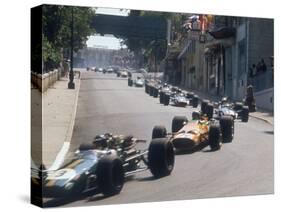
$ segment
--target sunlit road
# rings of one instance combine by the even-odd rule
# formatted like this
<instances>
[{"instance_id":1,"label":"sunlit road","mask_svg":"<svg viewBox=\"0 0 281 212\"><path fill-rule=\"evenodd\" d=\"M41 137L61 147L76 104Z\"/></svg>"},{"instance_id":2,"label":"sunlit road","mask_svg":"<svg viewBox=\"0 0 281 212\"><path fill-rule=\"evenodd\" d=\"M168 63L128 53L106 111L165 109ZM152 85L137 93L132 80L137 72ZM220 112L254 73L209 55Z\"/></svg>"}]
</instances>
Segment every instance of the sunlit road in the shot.
<instances>
[{"instance_id":1,"label":"sunlit road","mask_svg":"<svg viewBox=\"0 0 281 212\"><path fill-rule=\"evenodd\" d=\"M176 163L172 175L158 180L151 178L151 173L147 171L137 175L126 182L121 193L105 199L102 195L88 196L65 203L61 206L83 206L107 204L134 203L140 202L189 199L199 198L265 194L273 193L273 152L273 126L251 117L248 123L242 123L238 120L235 124L235 137L232 143L223 145L221 151L209 152L209 146L194 154L176 155ZM150 140L153 126L159 124L164 124L170 131L173 115L186 115L190 120L193 107L181 108L161 105L158 98L151 97L145 93L143 88L127 87L127 79L117 78L115 74L106 74L90 72L83 72L82 77L75 126L70 149L72 152L82 143L92 142L94 135L109 132L116 134L132 134L139 138ZM145 148L149 143L148 143L140 148Z\"/></svg>"}]
</instances>

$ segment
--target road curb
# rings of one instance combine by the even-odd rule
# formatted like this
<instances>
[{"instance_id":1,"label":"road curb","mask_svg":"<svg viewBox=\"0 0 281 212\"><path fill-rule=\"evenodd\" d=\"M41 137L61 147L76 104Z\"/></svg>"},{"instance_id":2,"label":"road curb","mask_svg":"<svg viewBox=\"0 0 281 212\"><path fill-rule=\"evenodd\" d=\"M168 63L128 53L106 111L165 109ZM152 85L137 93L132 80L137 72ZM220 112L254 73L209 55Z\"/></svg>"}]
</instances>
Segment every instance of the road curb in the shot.
<instances>
[{"instance_id":1,"label":"road curb","mask_svg":"<svg viewBox=\"0 0 281 212\"><path fill-rule=\"evenodd\" d=\"M263 121L271 125L272 125L274 124L270 121L264 118L256 116L254 116L250 114L249 115L250 117L255 118L259 120Z\"/></svg>"},{"instance_id":2,"label":"road curb","mask_svg":"<svg viewBox=\"0 0 281 212\"><path fill-rule=\"evenodd\" d=\"M77 88L76 86L77 91L76 93L74 107L74 111L73 111L70 123L68 127L67 133L62 146L55 159L53 163L50 167L49 170L57 170L62 164L67 153L69 149L74 127L76 115L78 102L79 92L80 94L81 78L81 74L80 72L79 84Z\"/></svg>"}]
</instances>

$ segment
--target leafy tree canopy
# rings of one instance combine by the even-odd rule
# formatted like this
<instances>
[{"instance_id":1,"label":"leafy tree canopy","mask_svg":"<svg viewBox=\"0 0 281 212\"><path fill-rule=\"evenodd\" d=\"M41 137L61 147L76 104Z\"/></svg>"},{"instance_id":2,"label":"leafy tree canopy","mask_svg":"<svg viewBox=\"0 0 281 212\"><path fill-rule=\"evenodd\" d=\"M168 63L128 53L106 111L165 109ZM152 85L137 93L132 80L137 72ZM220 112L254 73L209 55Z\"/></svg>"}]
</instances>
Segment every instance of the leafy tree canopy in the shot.
<instances>
[{"instance_id":1,"label":"leafy tree canopy","mask_svg":"<svg viewBox=\"0 0 281 212\"><path fill-rule=\"evenodd\" d=\"M74 51L76 52L80 49L86 46L86 42L89 36L94 33L94 30L91 26L91 22L95 13L94 9L87 7L75 7L55 5L44 5L42 10L43 10L42 24L43 38L43 58L44 64L46 69L57 67L59 63L62 59L62 52L66 52L70 49L71 45L71 35L72 15L73 13L73 43Z\"/></svg>"}]
</instances>

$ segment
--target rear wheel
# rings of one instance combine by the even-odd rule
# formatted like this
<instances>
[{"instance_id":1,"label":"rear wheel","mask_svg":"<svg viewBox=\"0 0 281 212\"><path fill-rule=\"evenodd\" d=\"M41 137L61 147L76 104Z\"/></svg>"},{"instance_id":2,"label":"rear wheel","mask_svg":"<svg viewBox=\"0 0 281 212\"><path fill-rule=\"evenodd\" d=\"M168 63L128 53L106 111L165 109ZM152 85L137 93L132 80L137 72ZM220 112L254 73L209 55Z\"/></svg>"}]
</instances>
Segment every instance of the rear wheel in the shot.
<instances>
[{"instance_id":1,"label":"rear wheel","mask_svg":"<svg viewBox=\"0 0 281 212\"><path fill-rule=\"evenodd\" d=\"M163 104L164 102L164 94L161 90L159 93L159 96L160 104Z\"/></svg>"},{"instance_id":2,"label":"rear wheel","mask_svg":"<svg viewBox=\"0 0 281 212\"><path fill-rule=\"evenodd\" d=\"M174 133L179 131L184 125L188 123L188 121L187 117L183 116L175 116L172 121L172 132Z\"/></svg>"},{"instance_id":3,"label":"rear wheel","mask_svg":"<svg viewBox=\"0 0 281 212\"><path fill-rule=\"evenodd\" d=\"M247 106L243 106L242 109L241 114L241 118L242 122L248 122L249 116L249 107Z\"/></svg>"},{"instance_id":4,"label":"rear wheel","mask_svg":"<svg viewBox=\"0 0 281 212\"><path fill-rule=\"evenodd\" d=\"M109 196L114 195L120 193L123 187L125 178L124 171L121 159L118 157L114 155L106 155L98 162L97 171L97 180L100 191L106 196Z\"/></svg>"},{"instance_id":5,"label":"rear wheel","mask_svg":"<svg viewBox=\"0 0 281 212\"><path fill-rule=\"evenodd\" d=\"M197 108L198 106L198 100L199 102L198 98L199 99L197 95L195 95L193 96L191 102L192 100L192 104L193 108Z\"/></svg>"},{"instance_id":6,"label":"rear wheel","mask_svg":"<svg viewBox=\"0 0 281 212\"><path fill-rule=\"evenodd\" d=\"M158 92L159 92L157 88L154 88L153 97L156 98L158 97Z\"/></svg>"},{"instance_id":7,"label":"rear wheel","mask_svg":"<svg viewBox=\"0 0 281 212\"><path fill-rule=\"evenodd\" d=\"M209 130L209 145L211 149L212 150L216 150L220 149L220 128L218 124L211 124Z\"/></svg>"},{"instance_id":8,"label":"rear wheel","mask_svg":"<svg viewBox=\"0 0 281 212\"><path fill-rule=\"evenodd\" d=\"M152 96L153 96L154 91L154 87L152 86L150 86L149 89L149 95Z\"/></svg>"},{"instance_id":9,"label":"rear wheel","mask_svg":"<svg viewBox=\"0 0 281 212\"><path fill-rule=\"evenodd\" d=\"M202 99L201 106L201 111L203 115L206 114L206 110L208 103L209 105L209 100L204 99L203 101Z\"/></svg>"},{"instance_id":10,"label":"rear wheel","mask_svg":"<svg viewBox=\"0 0 281 212\"><path fill-rule=\"evenodd\" d=\"M156 126L153 128L152 135L152 139L159 138L165 138L167 135L167 131L165 127L163 126Z\"/></svg>"},{"instance_id":11,"label":"rear wheel","mask_svg":"<svg viewBox=\"0 0 281 212\"><path fill-rule=\"evenodd\" d=\"M170 175L173 169L175 160L174 148L172 143L166 138L157 138L152 140L149 146L148 157L148 164L151 172L154 176L156 178L164 177L165 176Z\"/></svg>"},{"instance_id":12,"label":"rear wheel","mask_svg":"<svg viewBox=\"0 0 281 212\"><path fill-rule=\"evenodd\" d=\"M163 98L164 102L163 102L165 106L168 106L170 102L170 95L168 94L164 94L164 100Z\"/></svg>"},{"instance_id":13,"label":"rear wheel","mask_svg":"<svg viewBox=\"0 0 281 212\"><path fill-rule=\"evenodd\" d=\"M145 93L148 93L148 86L145 82Z\"/></svg>"},{"instance_id":14,"label":"rear wheel","mask_svg":"<svg viewBox=\"0 0 281 212\"><path fill-rule=\"evenodd\" d=\"M209 103L208 103L206 107L206 114L209 120L212 118L213 118L213 114L214 108L213 104Z\"/></svg>"},{"instance_id":15,"label":"rear wheel","mask_svg":"<svg viewBox=\"0 0 281 212\"><path fill-rule=\"evenodd\" d=\"M232 142L232 140L234 136L234 122L233 117L229 116L222 116L220 120L220 124L222 135L222 142L227 143Z\"/></svg>"},{"instance_id":16,"label":"rear wheel","mask_svg":"<svg viewBox=\"0 0 281 212\"><path fill-rule=\"evenodd\" d=\"M129 87L133 86L133 80L130 78L128 78L128 86L131 86Z\"/></svg>"}]
</instances>

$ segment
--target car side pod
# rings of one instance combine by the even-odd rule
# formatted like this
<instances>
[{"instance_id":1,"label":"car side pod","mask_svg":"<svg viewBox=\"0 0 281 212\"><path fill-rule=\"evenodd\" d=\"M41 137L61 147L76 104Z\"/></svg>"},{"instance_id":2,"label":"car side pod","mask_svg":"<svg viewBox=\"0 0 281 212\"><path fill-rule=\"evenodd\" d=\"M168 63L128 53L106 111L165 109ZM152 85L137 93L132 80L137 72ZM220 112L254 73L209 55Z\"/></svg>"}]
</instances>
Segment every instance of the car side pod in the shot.
<instances>
[{"instance_id":1,"label":"car side pod","mask_svg":"<svg viewBox=\"0 0 281 212\"><path fill-rule=\"evenodd\" d=\"M152 140L149 146L148 155L148 166L151 172L155 178L160 178L165 176L170 175L174 167L175 160L175 156L174 149L172 142L167 138L155 138L157 139L152 139Z\"/></svg>"}]
</instances>

